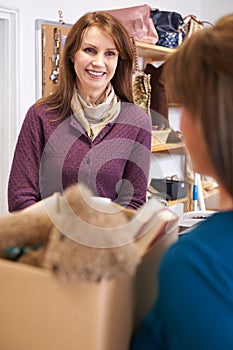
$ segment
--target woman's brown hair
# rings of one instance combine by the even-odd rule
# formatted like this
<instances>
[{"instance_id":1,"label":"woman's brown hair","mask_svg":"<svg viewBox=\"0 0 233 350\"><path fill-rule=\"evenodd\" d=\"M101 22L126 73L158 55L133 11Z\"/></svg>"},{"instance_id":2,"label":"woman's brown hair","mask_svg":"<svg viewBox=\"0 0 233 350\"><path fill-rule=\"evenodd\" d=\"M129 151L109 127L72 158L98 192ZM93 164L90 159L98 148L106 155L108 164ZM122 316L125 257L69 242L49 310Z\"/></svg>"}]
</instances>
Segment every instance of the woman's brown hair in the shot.
<instances>
[{"instance_id":1,"label":"woman's brown hair","mask_svg":"<svg viewBox=\"0 0 233 350\"><path fill-rule=\"evenodd\" d=\"M113 39L119 52L118 62L115 74L113 77L111 82L116 94L122 101L133 102L132 89L132 76L134 56L134 48L129 34L121 23L111 15L105 12L99 11L97 12L90 12L81 17L72 27L66 39L66 40L59 71L59 81L58 85L52 94L44 97L37 102L37 105L46 103L52 108L59 108L60 112L60 118L63 118L67 114L70 109L70 104L73 93L74 83L75 85L76 75L72 58L75 52L80 48L85 30L91 27L97 27L104 33L111 36Z\"/></svg>"},{"instance_id":2,"label":"woman's brown hair","mask_svg":"<svg viewBox=\"0 0 233 350\"><path fill-rule=\"evenodd\" d=\"M198 119L209 151L209 154L219 180L233 198L233 66L232 62L233 54L233 13L220 18L214 26L198 31L185 41L177 51L169 57L166 63L166 77L168 92L172 99L184 106L190 111L193 118Z\"/></svg>"}]
</instances>

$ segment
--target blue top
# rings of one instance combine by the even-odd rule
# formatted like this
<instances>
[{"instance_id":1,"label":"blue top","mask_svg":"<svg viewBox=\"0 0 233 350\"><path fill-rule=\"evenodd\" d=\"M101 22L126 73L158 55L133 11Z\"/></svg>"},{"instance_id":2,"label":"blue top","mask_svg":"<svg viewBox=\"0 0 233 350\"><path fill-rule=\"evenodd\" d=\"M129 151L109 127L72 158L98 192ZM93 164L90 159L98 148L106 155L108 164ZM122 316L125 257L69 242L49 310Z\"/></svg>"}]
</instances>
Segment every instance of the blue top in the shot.
<instances>
[{"instance_id":1,"label":"blue top","mask_svg":"<svg viewBox=\"0 0 233 350\"><path fill-rule=\"evenodd\" d=\"M233 350L233 210L216 213L197 226L190 232L181 236L178 242L173 245L165 254L161 262L159 273L159 294L155 304L150 312L143 321L133 340L132 350L209 350Z\"/></svg>"}]
</instances>

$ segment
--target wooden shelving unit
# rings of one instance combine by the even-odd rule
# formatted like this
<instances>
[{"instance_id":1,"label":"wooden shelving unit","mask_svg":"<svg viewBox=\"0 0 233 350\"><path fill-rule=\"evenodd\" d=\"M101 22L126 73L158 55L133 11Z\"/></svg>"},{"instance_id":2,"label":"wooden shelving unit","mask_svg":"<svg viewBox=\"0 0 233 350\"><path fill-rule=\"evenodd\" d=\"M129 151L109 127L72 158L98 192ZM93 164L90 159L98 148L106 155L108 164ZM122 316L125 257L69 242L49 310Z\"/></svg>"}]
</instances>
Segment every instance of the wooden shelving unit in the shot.
<instances>
[{"instance_id":1,"label":"wooden shelving unit","mask_svg":"<svg viewBox=\"0 0 233 350\"><path fill-rule=\"evenodd\" d=\"M177 204L180 203L187 203L189 199L188 197L184 197L176 200L169 201L167 202L168 206L172 206Z\"/></svg>"},{"instance_id":2,"label":"wooden shelving unit","mask_svg":"<svg viewBox=\"0 0 233 350\"><path fill-rule=\"evenodd\" d=\"M144 43L140 42L136 42L136 44L138 56L142 58L145 65L147 62L160 61L165 61L170 55L176 51L176 49L167 48L160 46L149 44ZM176 143L161 143L154 145L152 145L151 150L152 153L161 152L177 152L175 151L182 152L180 153L185 154L185 146L183 142L180 142ZM184 203L185 207L185 211L186 211L188 206L189 198L187 195L186 197L175 200L169 201L167 202L168 206L171 206L175 205L179 203Z\"/></svg>"},{"instance_id":3,"label":"wooden shelving unit","mask_svg":"<svg viewBox=\"0 0 233 350\"><path fill-rule=\"evenodd\" d=\"M136 44L138 56L142 58L144 62L144 64L155 61L164 61L172 54L177 50L173 49L155 45L143 43L137 41ZM151 150L152 153L161 152L177 152L175 151L185 154L186 151L184 143L181 142L177 143L172 143L160 144L152 145ZM187 188L188 193L187 197L172 201L168 201L168 205L174 205L178 203L186 203L186 210L188 210L188 204L191 198L190 189ZM218 189L213 189L209 191L204 191L204 199L207 200L211 197L218 195ZM172 106L180 106L177 104L172 104Z\"/></svg>"},{"instance_id":4,"label":"wooden shelving unit","mask_svg":"<svg viewBox=\"0 0 233 350\"><path fill-rule=\"evenodd\" d=\"M179 143L174 143L158 144L151 147L151 151L152 153L159 152L168 152L169 150L184 149L185 147L183 143L181 142L177 142Z\"/></svg>"},{"instance_id":5,"label":"wooden shelving unit","mask_svg":"<svg viewBox=\"0 0 233 350\"><path fill-rule=\"evenodd\" d=\"M165 61L169 55L170 55L177 50L175 49L173 49L155 45L151 44L148 44L140 42L136 42L137 52L138 52L138 56L143 58L144 59L149 59L152 61Z\"/></svg>"},{"instance_id":6,"label":"wooden shelving unit","mask_svg":"<svg viewBox=\"0 0 233 350\"><path fill-rule=\"evenodd\" d=\"M219 190L218 188L214 188L210 190L204 192L204 199L207 199L211 197L219 194Z\"/></svg>"}]
</instances>

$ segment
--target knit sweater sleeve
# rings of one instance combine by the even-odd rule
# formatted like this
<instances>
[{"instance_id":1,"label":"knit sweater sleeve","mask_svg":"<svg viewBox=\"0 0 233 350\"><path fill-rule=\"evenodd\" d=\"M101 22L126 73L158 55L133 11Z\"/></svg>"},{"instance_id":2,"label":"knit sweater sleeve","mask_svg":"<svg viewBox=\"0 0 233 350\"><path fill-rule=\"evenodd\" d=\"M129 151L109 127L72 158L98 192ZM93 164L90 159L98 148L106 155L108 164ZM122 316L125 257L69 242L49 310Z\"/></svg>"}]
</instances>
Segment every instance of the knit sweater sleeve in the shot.
<instances>
[{"instance_id":1,"label":"knit sweater sleeve","mask_svg":"<svg viewBox=\"0 0 233 350\"><path fill-rule=\"evenodd\" d=\"M39 181L39 172L41 156L43 150L44 140L42 122L37 114L34 105L28 110L20 131L16 145L8 183L8 206L10 212L22 209L31 205L40 200Z\"/></svg>"}]
</instances>

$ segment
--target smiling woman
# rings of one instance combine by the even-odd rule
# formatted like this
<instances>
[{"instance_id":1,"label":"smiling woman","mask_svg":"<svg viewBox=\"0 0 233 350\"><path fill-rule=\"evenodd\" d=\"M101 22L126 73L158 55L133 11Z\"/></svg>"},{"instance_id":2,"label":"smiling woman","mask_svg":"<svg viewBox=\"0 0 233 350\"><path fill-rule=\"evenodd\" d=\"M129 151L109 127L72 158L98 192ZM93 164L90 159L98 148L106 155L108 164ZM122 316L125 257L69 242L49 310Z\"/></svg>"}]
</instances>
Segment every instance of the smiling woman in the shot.
<instances>
[{"instance_id":1,"label":"smiling woman","mask_svg":"<svg viewBox=\"0 0 233 350\"><path fill-rule=\"evenodd\" d=\"M44 97L29 109L21 129L17 143L11 170L8 189L9 207L10 211L24 208L56 192L61 192L67 187L78 182L84 183L92 191L93 195L108 198L124 206L136 209L142 205L146 200L150 158L151 134L151 121L149 116L133 104L132 87L132 78L134 55L134 48L129 34L119 21L106 12L93 12L83 15L72 27L66 40L59 72L59 82L55 87L53 94Z\"/></svg>"}]
</instances>

